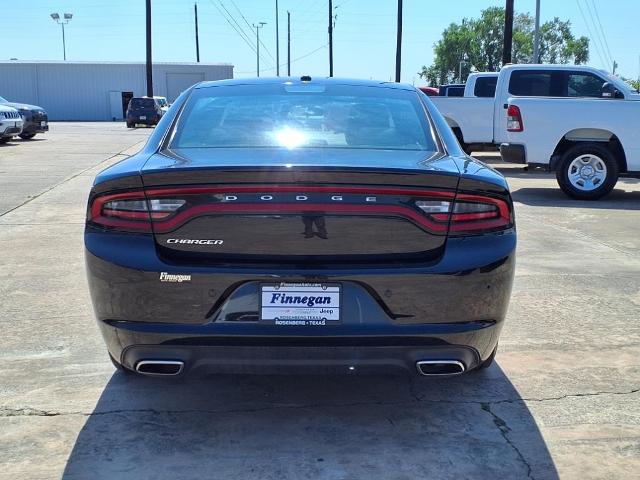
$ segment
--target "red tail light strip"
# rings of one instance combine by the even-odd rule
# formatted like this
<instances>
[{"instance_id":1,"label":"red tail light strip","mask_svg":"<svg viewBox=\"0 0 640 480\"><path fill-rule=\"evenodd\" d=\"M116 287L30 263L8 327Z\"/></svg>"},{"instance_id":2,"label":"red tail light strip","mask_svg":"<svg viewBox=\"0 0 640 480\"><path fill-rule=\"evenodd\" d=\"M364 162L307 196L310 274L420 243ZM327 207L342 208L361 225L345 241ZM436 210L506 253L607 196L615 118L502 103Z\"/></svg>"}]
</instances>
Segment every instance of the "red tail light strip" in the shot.
<instances>
[{"instance_id":1,"label":"red tail light strip","mask_svg":"<svg viewBox=\"0 0 640 480\"><path fill-rule=\"evenodd\" d=\"M90 209L90 219L95 223L109 227L141 232L151 232L150 215L153 220L154 230L159 233L168 232L191 219L201 215L234 213L241 214L299 214L388 215L402 217L435 234L446 234L448 228L451 233L481 233L485 231L508 228L513 222L508 204L504 200L480 195L458 194L451 192L396 188L340 187L273 185L252 186L194 187L149 189L146 193L137 191L104 195L94 199ZM221 202L188 206L175 213L116 210L103 208L106 203L116 200L145 200L149 198L175 197L224 193L230 194L243 193L307 193L389 195L407 196L419 199L443 199L495 205L497 211L470 213L438 213L426 214L410 204L364 204L360 205L335 203L296 204L292 203L233 203Z\"/></svg>"}]
</instances>

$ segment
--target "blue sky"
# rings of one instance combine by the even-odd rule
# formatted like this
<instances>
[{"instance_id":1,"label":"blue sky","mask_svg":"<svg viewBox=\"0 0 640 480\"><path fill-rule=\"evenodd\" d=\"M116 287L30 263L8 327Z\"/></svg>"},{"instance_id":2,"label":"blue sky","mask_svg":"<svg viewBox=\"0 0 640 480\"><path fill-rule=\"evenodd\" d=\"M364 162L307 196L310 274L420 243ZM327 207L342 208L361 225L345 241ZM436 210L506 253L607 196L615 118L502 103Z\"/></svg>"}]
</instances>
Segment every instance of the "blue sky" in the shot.
<instances>
[{"instance_id":1,"label":"blue sky","mask_svg":"<svg viewBox=\"0 0 640 480\"><path fill-rule=\"evenodd\" d=\"M3 2L0 33L1 59L17 58L21 60L62 60L61 30L48 15L53 12L72 12L74 17L66 29L67 59L89 61L143 61L145 53L144 24L144 0L31 0ZM396 0L334 0L336 19L334 35L334 75L339 76L382 79L387 80L394 76L395 60L395 28ZM592 37L590 65L610 70L609 58L614 58L619 64L618 74L637 79L640 66L640 3L636 0L542 0L542 20L558 17L571 20L575 34ZM221 2L255 43L255 37L247 25L261 21L268 22L261 31L261 39L267 48L262 50L261 75L275 75L275 0L198 0L201 61L233 63L237 77L255 75L255 53L220 14ZM494 5L504 5L504 1L457 0L449 1L404 0L404 28L402 80L422 84L416 73L422 65L432 62L434 44L448 24L479 15L481 9ZM286 10L292 13L292 74L326 75L328 71L327 28L327 0L280 0L280 64L286 62ZM193 0L152 0L154 56L155 61L195 61ZM535 0L515 0L516 12L535 12ZM595 40L598 31L604 34L599 55Z\"/></svg>"}]
</instances>

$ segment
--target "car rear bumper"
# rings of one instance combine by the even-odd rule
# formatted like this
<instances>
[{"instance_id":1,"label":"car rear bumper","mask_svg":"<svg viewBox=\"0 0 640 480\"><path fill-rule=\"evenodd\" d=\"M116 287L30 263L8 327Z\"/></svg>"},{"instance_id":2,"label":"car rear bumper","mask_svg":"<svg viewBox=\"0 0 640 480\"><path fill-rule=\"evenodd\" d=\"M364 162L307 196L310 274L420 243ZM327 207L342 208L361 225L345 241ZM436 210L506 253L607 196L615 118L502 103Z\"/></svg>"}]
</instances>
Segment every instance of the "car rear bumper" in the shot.
<instances>
[{"instance_id":1,"label":"car rear bumper","mask_svg":"<svg viewBox=\"0 0 640 480\"><path fill-rule=\"evenodd\" d=\"M502 143L500 146L500 153L503 161L510 163L524 164L527 163L526 158L526 153L525 146L518 144Z\"/></svg>"},{"instance_id":2,"label":"car rear bumper","mask_svg":"<svg viewBox=\"0 0 640 480\"><path fill-rule=\"evenodd\" d=\"M456 361L461 363L466 371L475 369L489 356L497 344L501 323L491 322L476 322L465 325L438 325L389 329L389 335L367 335L311 336L271 335L216 335L204 327L198 335L191 330L182 334L178 328L168 333L166 325L157 329L145 327L142 332L139 325L120 322L100 322L101 329L112 356L127 369L134 370L144 361L166 361L179 362L184 365L180 373L255 374L280 374L401 373L418 374L417 363L421 361Z\"/></svg>"}]
</instances>

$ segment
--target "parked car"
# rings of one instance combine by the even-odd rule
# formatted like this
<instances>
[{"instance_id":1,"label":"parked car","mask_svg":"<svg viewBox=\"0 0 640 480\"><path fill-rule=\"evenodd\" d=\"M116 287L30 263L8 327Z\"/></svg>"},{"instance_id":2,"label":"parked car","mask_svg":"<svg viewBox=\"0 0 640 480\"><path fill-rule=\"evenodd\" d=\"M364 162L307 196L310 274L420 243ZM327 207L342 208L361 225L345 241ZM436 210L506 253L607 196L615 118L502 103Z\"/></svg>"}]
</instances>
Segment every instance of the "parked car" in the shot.
<instances>
[{"instance_id":1,"label":"parked car","mask_svg":"<svg viewBox=\"0 0 640 480\"><path fill-rule=\"evenodd\" d=\"M156 96L152 97L157 100L157 101L164 113L166 113L168 110L170 106L166 98L167 97Z\"/></svg>"},{"instance_id":2,"label":"parked car","mask_svg":"<svg viewBox=\"0 0 640 480\"><path fill-rule=\"evenodd\" d=\"M470 154L473 151L494 151L498 148L495 144L477 143L469 143L464 136L457 120L461 111L464 111L464 104L460 103L458 97L452 103L449 99L441 98L432 99L439 110L443 113L465 152ZM493 104L498 76L498 72L477 72L469 75L464 86L462 97L466 98L481 98L485 100L476 100L476 102L483 102L488 105ZM465 120L471 123L478 122L486 122L486 117L470 117L475 113L484 112L480 109L476 110L471 109L464 112Z\"/></svg>"},{"instance_id":3,"label":"parked car","mask_svg":"<svg viewBox=\"0 0 640 480\"><path fill-rule=\"evenodd\" d=\"M464 144L479 144L500 145L501 157L508 162L521 163L554 171L561 189L569 196L579 199L598 199L610 192L615 185L619 176L640 177L640 139L637 133L640 128L640 95L618 78L595 68L578 65L508 65L499 72L495 98L435 99L434 102Z\"/></svg>"},{"instance_id":4,"label":"parked car","mask_svg":"<svg viewBox=\"0 0 640 480\"><path fill-rule=\"evenodd\" d=\"M407 84L304 77L300 79L247 79L200 83L184 92L156 128L141 152L99 173L90 192L85 233L87 277L96 316L114 365L124 371L150 375L176 375L191 370L215 372L379 372L400 369L423 375L458 374L491 365L507 309L514 272L516 237L513 207L507 183L498 172L464 154L443 118L423 94Z\"/></svg>"},{"instance_id":5,"label":"parked car","mask_svg":"<svg viewBox=\"0 0 640 480\"><path fill-rule=\"evenodd\" d=\"M128 128L132 128L139 124L143 124L149 126L156 125L168 109L167 103L165 97L155 97L151 98L147 97L135 97L130 100L126 114L126 124Z\"/></svg>"},{"instance_id":6,"label":"parked car","mask_svg":"<svg viewBox=\"0 0 640 480\"><path fill-rule=\"evenodd\" d=\"M445 85L442 85L438 88L439 96L452 97L459 97L464 96L465 84L449 84Z\"/></svg>"},{"instance_id":7,"label":"parked car","mask_svg":"<svg viewBox=\"0 0 640 480\"><path fill-rule=\"evenodd\" d=\"M23 122L19 112L14 108L0 104L0 144L3 144L9 141L13 137L18 135L22 132Z\"/></svg>"},{"instance_id":8,"label":"parked car","mask_svg":"<svg viewBox=\"0 0 640 480\"><path fill-rule=\"evenodd\" d=\"M429 96L438 96L439 94L439 89L434 87L424 86L420 87L417 88L424 93Z\"/></svg>"},{"instance_id":9,"label":"parked car","mask_svg":"<svg viewBox=\"0 0 640 480\"><path fill-rule=\"evenodd\" d=\"M32 139L37 133L44 133L49 130L48 121L48 116L45 110L41 107L22 103L11 102L0 96L0 104L9 106L18 110L24 122L23 129L19 136L23 139L26 140Z\"/></svg>"}]
</instances>

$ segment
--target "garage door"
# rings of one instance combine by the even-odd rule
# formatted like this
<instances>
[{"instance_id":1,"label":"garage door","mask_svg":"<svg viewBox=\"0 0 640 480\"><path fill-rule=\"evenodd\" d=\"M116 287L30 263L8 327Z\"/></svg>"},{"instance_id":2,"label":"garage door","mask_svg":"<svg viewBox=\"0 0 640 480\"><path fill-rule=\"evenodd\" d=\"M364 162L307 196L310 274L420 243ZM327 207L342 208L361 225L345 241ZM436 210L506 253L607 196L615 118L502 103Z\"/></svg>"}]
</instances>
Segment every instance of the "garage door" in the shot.
<instances>
[{"instance_id":1,"label":"garage door","mask_svg":"<svg viewBox=\"0 0 640 480\"><path fill-rule=\"evenodd\" d=\"M166 73L167 89L167 97L169 102L171 103L185 90L194 84L204 80L204 72L199 73Z\"/></svg>"}]
</instances>

